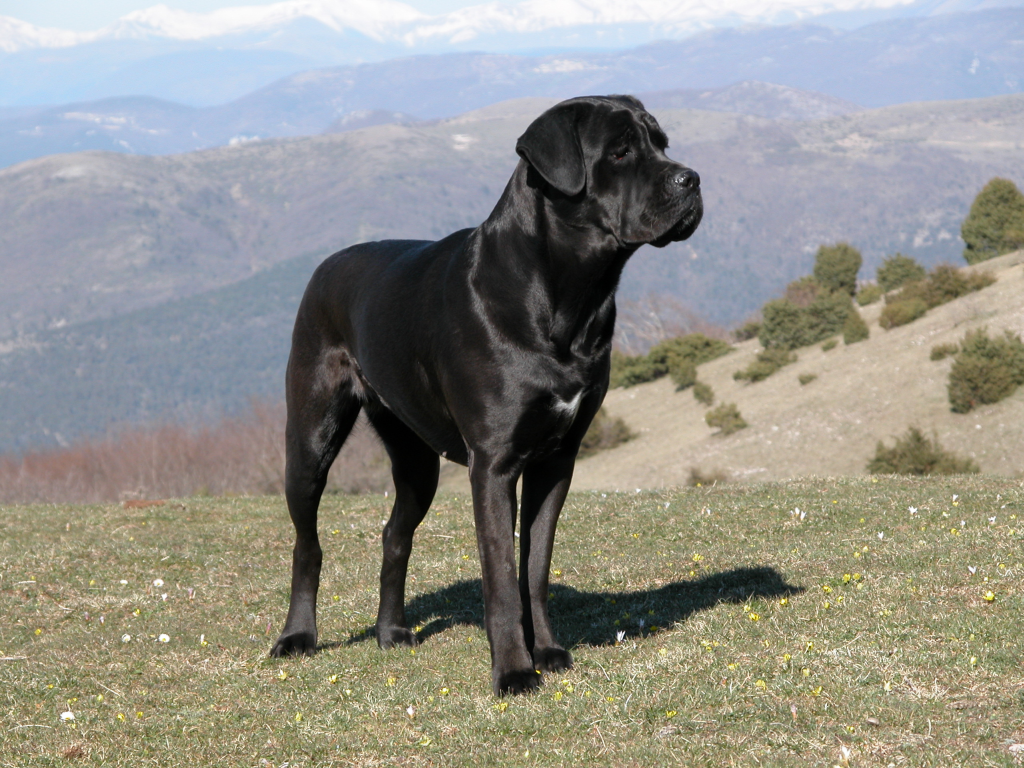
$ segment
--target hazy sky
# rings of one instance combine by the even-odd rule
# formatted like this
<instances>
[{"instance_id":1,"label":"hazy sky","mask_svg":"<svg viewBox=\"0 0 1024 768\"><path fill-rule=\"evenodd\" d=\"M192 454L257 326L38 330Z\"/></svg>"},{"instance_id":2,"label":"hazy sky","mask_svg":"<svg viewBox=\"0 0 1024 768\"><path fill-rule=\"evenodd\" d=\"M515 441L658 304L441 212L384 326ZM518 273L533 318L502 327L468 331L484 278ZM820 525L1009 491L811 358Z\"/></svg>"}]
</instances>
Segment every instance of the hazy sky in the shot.
<instances>
[{"instance_id":1,"label":"hazy sky","mask_svg":"<svg viewBox=\"0 0 1024 768\"><path fill-rule=\"evenodd\" d=\"M207 12L224 7L248 5L268 5L281 0L153 0L0 0L0 16L8 16L40 26L83 31L96 30L133 11L153 6L161 3L173 8L195 12ZM462 7L480 4L487 0L399 0L427 14L442 14Z\"/></svg>"}]
</instances>

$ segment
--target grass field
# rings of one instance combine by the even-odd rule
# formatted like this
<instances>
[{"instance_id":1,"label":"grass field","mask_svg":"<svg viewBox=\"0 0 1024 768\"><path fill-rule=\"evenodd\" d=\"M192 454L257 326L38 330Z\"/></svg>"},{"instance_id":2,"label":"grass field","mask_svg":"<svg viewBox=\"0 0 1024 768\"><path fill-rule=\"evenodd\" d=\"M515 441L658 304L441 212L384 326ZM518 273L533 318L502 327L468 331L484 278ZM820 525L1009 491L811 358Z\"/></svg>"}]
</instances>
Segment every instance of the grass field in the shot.
<instances>
[{"instance_id":1,"label":"grass field","mask_svg":"<svg viewBox=\"0 0 1024 768\"><path fill-rule=\"evenodd\" d=\"M621 494L581 493L570 497L560 526L551 588L554 625L576 657L574 671L548 677L537 695L499 700L491 695L471 506L463 496L440 496L418 535L409 587L410 615L423 642L415 651L379 652L370 632L376 608L380 529L389 501L381 496L326 496L320 518L326 561L320 597L321 653L302 660L273 660L266 656L286 613L292 531L280 498L193 498L145 508L106 506L14 506L0 510L0 766L90 765L341 766L635 765L1010 766L1024 759L1024 490L1019 482L976 477L928 480L858 478Z\"/></svg>"}]
</instances>

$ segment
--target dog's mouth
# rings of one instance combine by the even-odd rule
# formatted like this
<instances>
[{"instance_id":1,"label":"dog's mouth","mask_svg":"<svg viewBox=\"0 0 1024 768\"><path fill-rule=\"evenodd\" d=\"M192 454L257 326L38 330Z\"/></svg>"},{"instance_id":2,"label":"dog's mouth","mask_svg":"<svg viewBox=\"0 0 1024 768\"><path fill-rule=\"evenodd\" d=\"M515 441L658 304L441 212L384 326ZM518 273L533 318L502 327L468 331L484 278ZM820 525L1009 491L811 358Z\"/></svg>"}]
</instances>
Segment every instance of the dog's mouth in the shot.
<instances>
[{"instance_id":1,"label":"dog's mouth","mask_svg":"<svg viewBox=\"0 0 1024 768\"><path fill-rule=\"evenodd\" d=\"M661 249L670 243L686 240L695 232L703 216L703 208L702 197L698 192L677 221L666 232L650 242L650 244Z\"/></svg>"}]
</instances>

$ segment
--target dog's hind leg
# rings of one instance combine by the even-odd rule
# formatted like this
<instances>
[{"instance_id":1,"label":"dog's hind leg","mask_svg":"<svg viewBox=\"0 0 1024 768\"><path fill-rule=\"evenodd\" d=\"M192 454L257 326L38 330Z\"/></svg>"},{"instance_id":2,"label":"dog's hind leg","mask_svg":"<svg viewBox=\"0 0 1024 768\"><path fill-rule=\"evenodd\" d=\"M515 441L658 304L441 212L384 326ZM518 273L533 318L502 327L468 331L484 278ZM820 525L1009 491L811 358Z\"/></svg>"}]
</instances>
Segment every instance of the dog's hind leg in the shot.
<instances>
[{"instance_id":1,"label":"dog's hind leg","mask_svg":"<svg viewBox=\"0 0 1024 768\"><path fill-rule=\"evenodd\" d=\"M322 554L317 532L317 512L330 467L353 426L362 405L360 388L348 352L341 348L310 352L294 347L288 365L286 388L288 411L286 430L286 500L296 533L293 561L290 604L284 629L271 650L271 656L312 654L317 646L316 601L319 584Z\"/></svg>"},{"instance_id":2,"label":"dog's hind leg","mask_svg":"<svg viewBox=\"0 0 1024 768\"><path fill-rule=\"evenodd\" d=\"M377 642L381 648L416 645L415 635L407 626L404 609L406 574L415 530L425 516L435 494L439 472L439 457L425 442L381 405L367 405L367 414L372 425L383 441L392 463L392 474L396 491L392 513L383 531L383 558L380 576L380 600L376 626Z\"/></svg>"}]
</instances>

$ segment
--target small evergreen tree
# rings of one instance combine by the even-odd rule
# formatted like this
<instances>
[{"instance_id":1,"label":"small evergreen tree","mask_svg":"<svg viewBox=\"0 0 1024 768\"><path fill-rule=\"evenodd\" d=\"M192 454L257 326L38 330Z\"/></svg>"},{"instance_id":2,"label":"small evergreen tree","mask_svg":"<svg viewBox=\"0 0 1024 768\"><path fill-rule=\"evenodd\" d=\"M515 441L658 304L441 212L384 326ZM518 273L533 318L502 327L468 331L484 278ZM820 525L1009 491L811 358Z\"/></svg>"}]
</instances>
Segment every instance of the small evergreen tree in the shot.
<instances>
[{"instance_id":1,"label":"small evergreen tree","mask_svg":"<svg viewBox=\"0 0 1024 768\"><path fill-rule=\"evenodd\" d=\"M990 180L976 197L961 228L961 235L966 245L963 254L968 264L974 264L1024 247L1024 196L1013 182L1007 179L997 177Z\"/></svg>"},{"instance_id":2,"label":"small evergreen tree","mask_svg":"<svg viewBox=\"0 0 1024 768\"><path fill-rule=\"evenodd\" d=\"M924 279L926 275L925 268L914 259L897 252L892 256L885 259L878 268L876 273L878 284L883 292L888 292L900 287L907 283Z\"/></svg>"},{"instance_id":3,"label":"small evergreen tree","mask_svg":"<svg viewBox=\"0 0 1024 768\"><path fill-rule=\"evenodd\" d=\"M814 277L826 290L834 292L841 292L851 297L855 295L856 291L857 275L862 264L862 257L859 251L846 242L841 242L831 246L821 245L817 251L814 269Z\"/></svg>"},{"instance_id":4,"label":"small evergreen tree","mask_svg":"<svg viewBox=\"0 0 1024 768\"><path fill-rule=\"evenodd\" d=\"M1003 337L988 338L985 328L967 333L959 345L949 377L948 392L952 410L957 413L966 413L979 405L995 403L1013 393L1017 387L1024 385L1024 343L1019 336L1005 330Z\"/></svg>"}]
</instances>

